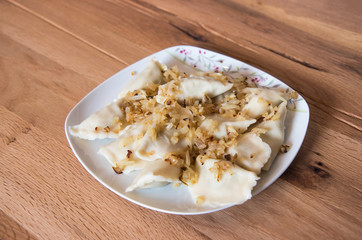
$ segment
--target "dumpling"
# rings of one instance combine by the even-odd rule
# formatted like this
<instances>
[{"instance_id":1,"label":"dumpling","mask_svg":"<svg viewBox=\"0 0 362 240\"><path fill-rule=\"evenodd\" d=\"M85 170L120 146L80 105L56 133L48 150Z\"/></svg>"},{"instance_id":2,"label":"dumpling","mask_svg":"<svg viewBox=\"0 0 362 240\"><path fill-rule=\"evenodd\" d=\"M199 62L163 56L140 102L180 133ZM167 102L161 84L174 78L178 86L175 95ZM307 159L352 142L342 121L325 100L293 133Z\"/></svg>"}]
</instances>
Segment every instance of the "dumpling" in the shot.
<instances>
[{"instance_id":1,"label":"dumpling","mask_svg":"<svg viewBox=\"0 0 362 240\"><path fill-rule=\"evenodd\" d=\"M125 97L124 96L128 93L126 92L133 91L139 89L143 89L148 83L152 83L159 84L163 83L164 78L162 73L161 68L158 62L154 60L150 60L147 64L144 70L138 74L131 80L127 83L127 84L122 90L119 96L119 98Z\"/></svg>"},{"instance_id":2,"label":"dumpling","mask_svg":"<svg viewBox=\"0 0 362 240\"><path fill-rule=\"evenodd\" d=\"M141 139L144 134L145 129L140 126L136 125L130 125L122 131L120 136L116 141L112 142L107 145L103 146L98 152L99 154L103 156L111 163L113 167L118 167L122 172L126 174L135 170L140 170L145 166L146 162L140 159L135 156L135 150L140 144Z\"/></svg>"},{"instance_id":3,"label":"dumpling","mask_svg":"<svg viewBox=\"0 0 362 240\"><path fill-rule=\"evenodd\" d=\"M174 131L169 130L165 132L161 132L157 134L157 138L153 141L148 130L145 135L140 142L140 144L136 150L135 155L139 158L146 161L153 161L159 159L163 159L167 153L178 153L183 151L187 145L185 139L181 139L178 143L172 144L170 140Z\"/></svg>"},{"instance_id":4,"label":"dumpling","mask_svg":"<svg viewBox=\"0 0 362 240\"><path fill-rule=\"evenodd\" d=\"M268 144L262 141L262 139L256 134L252 132L244 134L239 137L236 145L229 147L228 152L229 154L233 155L237 154L237 159L236 157L235 163L239 166L255 173L259 174L262 168L269 159L271 155L271 149Z\"/></svg>"},{"instance_id":5,"label":"dumpling","mask_svg":"<svg viewBox=\"0 0 362 240\"><path fill-rule=\"evenodd\" d=\"M259 179L255 173L241 168L238 166L226 161L211 159L207 159L203 165L198 161L196 163L196 170L199 174L198 182L189 186L189 189L195 202L201 205L205 206L218 207L233 204L241 204L252 197L251 192L257 181Z\"/></svg>"},{"instance_id":6,"label":"dumpling","mask_svg":"<svg viewBox=\"0 0 362 240\"><path fill-rule=\"evenodd\" d=\"M242 92L247 94L246 99L247 99L247 103L242 110L245 114L252 118L258 118L264 114L266 112L267 112L275 106L277 106L283 101L285 101L284 96L285 94L279 91L270 89L256 88L245 88Z\"/></svg>"},{"instance_id":7,"label":"dumpling","mask_svg":"<svg viewBox=\"0 0 362 240\"><path fill-rule=\"evenodd\" d=\"M148 82L157 83L162 83L163 79L163 75L159 66L159 63L151 59L147 64L144 70L141 72L124 87L117 100L109 104L105 107L94 113L80 124L72 127L70 127L70 133L74 136L89 140L101 139L108 138L117 138L120 130L126 126L123 120L125 118L124 113L119 106L120 106L126 93L137 89L141 89L146 86ZM119 123L123 122L123 125Z\"/></svg>"},{"instance_id":8,"label":"dumpling","mask_svg":"<svg viewBox=\"0 0 362 240\"><path fill-rule=\"evenodd\" d=\"M193 77L184 78L180 80L180 91L182 92L178 97L179 100L183 100L188 98L201 99L206 95L212 98L221 94L231 89L234 84L226 83L225 84L210 77L204 76L191 76Z\"/></svg>"},{"instance_id":9,"label":"dumpling","mask_svg":"<svg viewBox=\"0 0 362 240\"><path fill-rule=\"evenodd\" d=\"M285 101L280 104L277 111L274 115L274 117L268 120L265 120L258 125L257 127L264 129L267 131L265 134L261 134L260 136L264 142L268 144L270 146L271 150L271 155L269 161L264 165L263 170L269 170L270 167L275 158L279 151L281 146L284 142L284 135L285 135L284 131L285 127L284 124L287 112L287 107L286 109L287 102Z\"/></svg>"},{"instance_id":10,"label":"dumpling","mask_svg":"<svg viewBox=\"0 0 362 240\"><path fill-rule=\"evenodd\" d=\"M123 127L119 122L124 118L124 114L119 105L121 100L117 100L109 104L105 107L99 110L83 121L78 125L73 126L69 129L71 134L80 138L89 140L109 138L116 138Z\"/></svg>"},{"instance_id":11,"label":"dumpling","mask_svg":"<svg viewBox=\"0 0 362 240\"><path fill-rule=\"evenodd\" d=\"M168 83L160 86L159 91L157 98L157 102L163 104L167 98L167 94L173 93L176 99L180 101L190 98L197 99L201 100L205 95L209 96L211 98L219 95L231 89L234 84L226 83L225 84L210 77L204 76L193 76L189 77L180 79L179 85L174 80Z\"/></svg>"},{"instance_id":12,"label":"dumpling","mask_svg":"<svg viewBox=\"0 0 362 240\"><path fill-rule=\"evenodd\" d=\"M216 138L220 139L225 136L227 136L227 128L229 127L233 127L237 132L241 133L245 132L250 125L256 122L256 120L255 119L243 120L236 120L228 119L220 117L209 117L204 120L200 126L201 128L205 130L209 130L215 128L212 126L217 120L217 126L213 132L213 134Z\"/></svg>"},{"instance_id":13,"label":"dumpling","mask_svg":"<svg viewBox=\"0 0 362 240\"><path fill-rule=\"evenodd\" d=\"M275 106L282 102L285 98L285 93L279 90L272 89L268 88L245 88L241 91L244 93L252 94L253 95L257 95L262 98L271 103Z\"/></svg>"},{"instance_id":14,"label":"dumpling","mask_svg":"<svg viewBox=\"0 0 362 240\"><path fill-rule=\"evenodd\" d=\"M155 160L157 161L147 162L145 167L137 176L134 180L132 184L126 189L126 192L135 191L133 190L140 189L160 187L172 182L179 182L179 178L181 173L181 168L177 165L171 165L170 163L163 160Z\"/></svg>"},{"instance_id":15,"label":"dumpling","mask_svg":"<svg viewBox=\"0 0 362 240\"><path fill-rule=\"evenodd\" d=\"M118 167L120 171L121 171L126 174L131 172L137 170L143 169L147 162L143 160L133 157L133 151L129 149L135 148L134 147L135 142L127 147L122 147L122 142L120 141L115 141L101 148L98 152L99 154L103 156L111 163L113 167ZM127 159L127 154L132 155L128 158Z\"/></svg>"}]
</instances>

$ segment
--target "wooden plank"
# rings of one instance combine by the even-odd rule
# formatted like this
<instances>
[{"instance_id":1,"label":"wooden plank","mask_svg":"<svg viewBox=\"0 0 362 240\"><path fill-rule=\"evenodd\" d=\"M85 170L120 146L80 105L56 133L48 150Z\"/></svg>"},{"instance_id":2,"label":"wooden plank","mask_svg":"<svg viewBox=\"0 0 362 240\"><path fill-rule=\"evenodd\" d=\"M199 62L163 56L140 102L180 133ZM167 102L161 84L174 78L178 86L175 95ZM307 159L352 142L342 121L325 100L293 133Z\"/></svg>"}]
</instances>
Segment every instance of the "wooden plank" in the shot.
<instances>
[{"instance_id":1,"label":"wooden plank","mask_svg":"<svg viewBox=\"0 0 362 240\"><path fill-rule=\"evenodd\" d=\"M208 9L202 8L206 3L200 0L194 3L187 2L169 1L163 4L154 0L154 5L141 1L132 2L114 1L104 3L85 0L65 3L61 1L51 1L45 4L40 1L33 2L17 0L14 4L37 14L83 39L93 44L100 44L101 48L126 62L129 56L119 54L117 48L110 47L103 42L105 36L109 36L108 41L120 46L124 38L150 50L146 53L159 50L168 46L185 43L204 47L215 50L260 67L285 82L307 98L314 102L331 114L337 115L340 121L359 130L362 123L362 111L359 105L361 99L358 89L362 86L361 75L357 67L362 64L362 56L355 51L330 40L325 41L323 35L315 36L293 27L291 22L284 23L279 19L274 18L240 3L227 2L227 4L215 2L211 3L207 2ZM82 23L77 20L79 16L96 26L101 24L101 29L94 31L88 28L84 28ZM129 21L126 12L132 12L135 20ZM361 33L355 33L350 40L356 35L357 43L361 38ZM58 9L67 14L55 14L53 9ZM348 102L344 100L346 94L353 97ZM114 26L118 26L120 22L127 22L114 30ZM213 18L219 14L223 14L223 18ZM111 35L115 30L119 35ZM122 38L117 37L122 34ZM224 12L220 13L221 8Z\"/></svg>"},{"instance_id":2,"label":"wooden plank","mask_svg":"<svg viewBox=\"0 0 362 240\"><path fill-rule=\"evenodd\" d=\"M0 239L22 239L35 240L36 238L30 234L27 230L23 228L23 226L8 216L1 210L0 211Z\"/></svg>"},{"instance_id":3,"label":"wooden plank","mask_svg":"<svg viewBox=\"0 0 362 240\"><path fill-rule=\"evenodd\" d=\"M108 56L94 48L80 41L36 17L2 0L0 4L1 13L0 18L1 29L0 36L0 100L3 105L21 116L50 135L55 136L60 141L66 144L63 127L66 115L75 104L97 85L124 67L124 64Z\"/></svg>"},{"instance_id":4,"label":"wooden plank","mask_svg":"<svg viewBox=\"0 0 362 240\"><path fill-rule=\"evenodd\" d=\"M303 31L308 23L309 17L301 20L302 27L296 28L294 22L277 14L278 18L273 15L267 15L264 10L249 6L243 1L235 2L229 1L215 2L203 1L191 2L169 1L162 3L157 0L151 1L137 1L138 5L147 6L158 13L165 13L195 24L200 24L203 29L221 37L225 36L235 42L246 45L255 50L256 58L249 56L242 56L242 59L247 58L254 65L260 66L289 84L306 96L324 105L332 107L334 110L346 112L360 120L362 110L358 107L361 99L356 89L361 87L361 73L358 68L362 63L361 52L355 51L362 42L362 31L345 34L344 44L340 45L337 38L332 38L321 31L315 36ZM357 97L349 107L343 99L346 93ZM335 82L327 88L322 87L330 81ZM284 7L280 7L282 12ZM214 17L219 15L223 17ZM296 63L302 66L295 65Z\"/></svg>"},{"instance_id":5,"label":"wooden plank","mask_svg":"<svg viewBox=\"0 0 362 240\"><path fill-rule=\"evenodd\" d=\"M319 1L306 0L302 2L294 0L292 1L282 1L274 0L254 1L247 0L243 1L235 1L239 3L256 10L281 21L315 35L319 36L330 33L332 35L324 36L324 38L334 41L341 41L341 39L337 39L333 36L340 36L345 34L349 35L352 32L361 33L360 25L362 21L362 17L360 13L362 6L361 1L357 0L333 1L329 1L325 0ZM346 47L357 44L358 42L351 43L349 42L345 42ZM344 30L348 30L350 32L344 32ZM341 36L343 41L345 36Z\"/></svg>"},{"instance_id":6,"label":"wooden plank","mask_svg":"<svg viewBox=\"0 0 362 240\"><path fill-rule=\"evenodd\" d=\"M0 111L3 121L0 128L1 140L0 154L1 158L0 175L4 184L4 192L1 204L5 213L22 220L22 225L40 238L56 237L61 238L111 238L116 236L125 238L162 237L178 236L182 232L181 240L196 237L208 237L214 239L224 236L236 239L240 236L267 238L292 237L296 235L300 238L318 236L323 237L344 236L357 237L361 232L359 227L362 219L353 217L353 212L361 210L358 206L361 193L351 190L352 186L343 186L348 180L344 174L334 174L333 169L329 170L332 177L326 178L336 186L330 194L326 188L328 196L335 196L331 199L317 199L324 194L320 191L308 191L308 187L301 190L281 179L267 190L243 205L208 215L193 217L183 217L159 213L139 207L120 198L96 182L81 166L74 158L69 148L63 145L1 106ZM307 173L308 169L300 172L301 177ZM344 187L349 194L342 194ZM350 181L356 179L352 174ZM329 202L336 201L334 206ZM360 188L360 183L354 183ZM344 177L341 182L339 177Z\"/></svg>"},{"instance_id":7,"label":"wooden plank","mask_svg":"<svg viewBox=\"0 0 362 240\"><path fill-rule=\"evenodd\" d=\"M207 2L208 8L203 8L206 2L151 1L147 3L142 1L17 1L0 1L0 114L0 176L2 184L0 203L5 224L0 233L11 237L9 229L43 239L109 238L138 239L172 238L186 239L358 239L362 234L362 208L360 202L362 195L360 178L362 153L360 75L361 54L354 50L360 39L359 16L347 16L346 12L354 10L334 1L326 12L312 7L325 6L323 1L307 4L303 7L296 1L289 1L285 4L274 0L260 2L244 1ZM66 114L77 101L99 83L126 65L165 47L183 43L209 48L256 65L278 77L306 96L311 108L311 123L302 149L291 166L281 178L269 188L246 203L220 212L199 216L173 216L145 209L120 198L102 186L87 173L74 157L64 138L63 125ZM339 23L330 19L333 13L341 14L338 18L352 21ZM333 39L340 28L345 35L340 39Z\"/></svg>"},{"instance_id":8,"label":"wooden plank","mask_svg":"<svg viewBox=\"0 0 362 240\"><path fill-rule=\"evenodd\" d=\"M344 222L346 218L341 214L337 217L331 220L329 216L334 215L336 210L314 198L314 196L306 197L305 193L294 188L294 186L282 181L278 181L261 194L256 196L253 200L241 205L224 211L203 216L187 217L190 222L201 231L208 234L212 239L220 239L226 236L226 239L249 239L255 237L244 232L245 229L255 229L255 231L264 233L266 235L265 239L344 239L347 235L349 239L358 239L361 233L359 227L360 221L353 223L353 219L346 221L349 223ZM352 226L348 224L352 222Z\"/></svg>"},{"instance_id":9,"label":"wooden plank","mask_svg":"<svg viewBox=\"0 0 362 240\"><path fill-rule=\"evenodd\" d=\"M322 126L311 124L308 134L302 147L295 160L282 177L285 180L297 187L307 195L312 196L330 206L332 206L338 210L342 210L344 214L348 214L352 219L356 212L362 213L359 199L362 197L362 183L357 181L359 173L362 169L361 164L362 145L361 141L357 141ZM332 138L335 144L329 144ZM361 217L358 221L362 221Z\"/></svg>"},{"instance_id":10,"label":"wooden plank","mask_svg":"<svg viewBox=\"0 0 362 240\"><path fill-rule=\"evenodd\" d=\"M120 8L109 2L100 1L78 2L66 1L62 2L56 1L49 2L43 1L34 2L29 5L15 1L10 1L11 3L36 16L50 24L66 32L87 44L100 50L104 53L126 64L130 64L153 53L148 48L151 42L159 38L165 38L166 31L161 28L159 34L155 35L155 29L149 26L154 22L147 16L133 12L131 18L129 14L132 9L126 8ZM54 7L59 10L52 13L53 17L49 17L41 12L52 12ZM136 19L144 26L134 24L134 19Z\"/></svg>"},{"instance_id":11,"label":"wooden plank","mask_svg":"<svg viewBox=\"0 0 362 240\"><path fill-rule=\"evenodd\" d=\"M2 13L0 18L2 27L1 32L5 35L9 36L12 40L21 44L50 59L66 68L83 75L92 80L96 79L100 82L125 65L119 61L115 61L113 58L75 38L61 29L57 28L36 16L5 1L1 1L1 5ZM70 44L63 44L67 42Z\"/></svg>"},{"instance_id":12,"label":"wooden plank","mask_svg":"<svg viewBox=\"0 0 362 240\"><path fill-rule=\"evenodd\" d=\"M181 217L159 213L140 207L121 198L104 187L89 175L76 159L70 149L32 125L0 106L0 114L2 118L2 123L0 127L0 175L2 186L1 205L5 214L21 220L22 226L33 233L35 237L42 239L78 239L82 238L93 239L111 239L116 238L128 239L151 238L156 237L165 238L178 236L182 239L188 239L203 238L201 234L193 228Z\"/></svg>"}]
</instances>

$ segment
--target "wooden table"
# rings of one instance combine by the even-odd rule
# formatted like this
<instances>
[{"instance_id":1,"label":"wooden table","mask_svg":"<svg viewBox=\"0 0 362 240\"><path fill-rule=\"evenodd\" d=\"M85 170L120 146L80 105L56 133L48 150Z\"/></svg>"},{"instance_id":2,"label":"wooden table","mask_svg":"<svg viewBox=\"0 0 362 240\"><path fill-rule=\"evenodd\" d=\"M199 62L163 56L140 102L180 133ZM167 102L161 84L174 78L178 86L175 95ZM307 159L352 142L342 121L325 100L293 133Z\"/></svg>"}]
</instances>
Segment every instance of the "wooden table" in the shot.
<instances>
[{"instance_id":1,"label":"wooden table","mask_svg":"<svg viewBox=\"0 0 362 240\"><path fill-rule=\"evenodd\" d=\"M360 0L306 1L289 0L181 1L174 0L126 1L115 0L101 1L86 0L70 1L0 0L0 157L1 195L0 239L243 239L362 239L362 157L362 77L362 5ZM244 204L211 214L195 216L179 216L156 212L128 202L105 188L84 169L73 154L66 140L63 127L65 118L74 105L101 82L128 65L157 51L179 44L194 45L222 53L253 65L277 77L296 90L306 98L311 110L310 124L303 146L291 166L272 186Z\"/></svg>"}]
</instances>

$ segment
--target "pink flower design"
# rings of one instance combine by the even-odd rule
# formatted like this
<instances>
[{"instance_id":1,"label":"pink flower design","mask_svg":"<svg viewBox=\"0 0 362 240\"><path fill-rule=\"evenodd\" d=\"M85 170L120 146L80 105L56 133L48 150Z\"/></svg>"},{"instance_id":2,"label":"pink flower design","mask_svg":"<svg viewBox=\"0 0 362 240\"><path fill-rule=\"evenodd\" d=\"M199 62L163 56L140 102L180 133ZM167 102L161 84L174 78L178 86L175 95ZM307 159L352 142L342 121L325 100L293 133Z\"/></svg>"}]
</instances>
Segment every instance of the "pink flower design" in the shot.
<instances>
[{"instance_id":1,"label":"pink flower design","mask_svg":"<svg viewBox=\"0 0 362 240\"><path fill-rule=\"evenodd\" d=\"M260 78L256 77L252 79L251 78L251 82L253 82L257 83L266 81L266 78L265 78L261 76L258 77Z\"/></svg>"}]
</instances>

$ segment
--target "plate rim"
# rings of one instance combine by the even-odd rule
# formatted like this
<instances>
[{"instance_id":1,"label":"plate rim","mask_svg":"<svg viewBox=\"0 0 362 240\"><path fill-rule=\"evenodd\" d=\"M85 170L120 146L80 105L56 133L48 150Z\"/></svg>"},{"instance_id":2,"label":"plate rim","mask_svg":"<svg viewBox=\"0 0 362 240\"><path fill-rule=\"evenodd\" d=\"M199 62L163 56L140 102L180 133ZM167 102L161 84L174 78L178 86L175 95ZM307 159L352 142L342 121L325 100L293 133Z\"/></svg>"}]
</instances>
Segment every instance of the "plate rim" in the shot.
<instances>
[{"instance_id":1,"label":"plate rim","mask_svg":"<svg viewBox=\"0 0 362 240\"><path fill-rule=\"evenodd\" d=\"M111 191L121 197L133 203L146 208L160 212L171 214L182 215L198 215L210 213L222 210L239 204L230 204L222 207L218 207L213 209L201 211L191 212L184 212L169 210L164 209L148 205L144 203L138 201L121 193L100 178L97 174L93 172L81 158L73 145L69 131L69 122L72 115L75 110L91 95L98 89L103 87L107 81L114 77L126 69L129 68L143 60L151 58L158 54L165 53L172 49L181 48L190 48L205 51L219 55L230 59L238 62L244 64L272 77L283 84L292 89L285 83L267 72L249 64L242 61L226 55L210 50L202 48L197 46L185 45L176 45L164 49L157 52L149 55L131 64L120 70L99 84L82 98L82 99L78 101L74 107L70 110L65 119L64 126L65 133L68 143L71 148L73 153L81 164L87 171L93 177L104 186ZM298 93L301 98L305 103L305 111L306 117L305 126L302 130L302 138L299 145L295 146L299 149L289 158L291 159L288 164L284 164L280 171L273 175L272 180L271 180L261 188L256 191L252 191L252 197L254 197L258 194L263 191L271 185L284 173L294 160L297 155L298 154L303 143L308 129L310 118L310 111L309 106L307 102L303 96ZM124 82L127 83L130 79Z\"/></svg>"}]
</instances>

